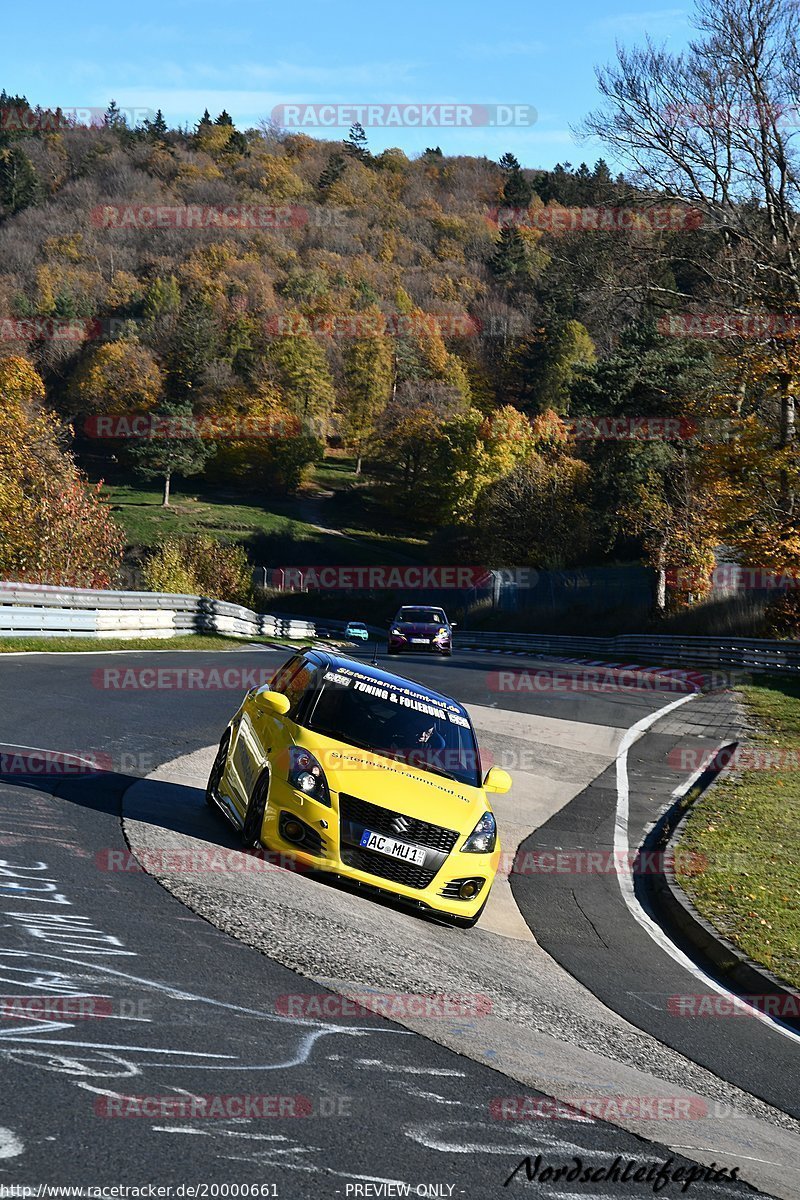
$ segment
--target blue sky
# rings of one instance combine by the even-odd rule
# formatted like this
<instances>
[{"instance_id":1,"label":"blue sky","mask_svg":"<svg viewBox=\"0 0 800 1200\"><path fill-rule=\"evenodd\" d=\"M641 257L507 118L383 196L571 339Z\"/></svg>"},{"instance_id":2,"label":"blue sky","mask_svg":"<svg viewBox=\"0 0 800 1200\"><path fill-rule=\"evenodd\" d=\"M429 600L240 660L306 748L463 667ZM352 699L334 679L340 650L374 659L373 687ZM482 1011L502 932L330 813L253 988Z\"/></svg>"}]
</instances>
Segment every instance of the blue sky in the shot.
<instances>
[{"instance_id":1,"label":"blue sky","mask_svg":"<svg viewBox=\"0 0 800 1200\"><path fill-rule=\"evenodd\" d=\"M169 124L195 123L207 105L213 116L226 107L240 128L258 124L277 104L370 103L532 104L538 115L533 126L505 128L367 129L370 149L400 146L411 155L438 143L445 153L480 154L495 158L509 149L528 167L552 167L557 161L594 162L605 150L595 142L577 143L569 130L598 101L593 68L612 59L616 42L631 45L649 36L678 51L691 35L690 5L660 7L651 0L611 0L603 11L589 0L547 4L518 0L488 6L471 0L409 0L401 5L301 0L280 4L255 0L162 0L158 5L116 4L94 0L75 5L40 0L33 11L23 4L5 5L0 53L0 87L26 95L31 103L69 108L104 107L113 96L124 109L162 109ZM347 130L331 129L320 136L341 138Z\"/></svg>"}]
</instances>

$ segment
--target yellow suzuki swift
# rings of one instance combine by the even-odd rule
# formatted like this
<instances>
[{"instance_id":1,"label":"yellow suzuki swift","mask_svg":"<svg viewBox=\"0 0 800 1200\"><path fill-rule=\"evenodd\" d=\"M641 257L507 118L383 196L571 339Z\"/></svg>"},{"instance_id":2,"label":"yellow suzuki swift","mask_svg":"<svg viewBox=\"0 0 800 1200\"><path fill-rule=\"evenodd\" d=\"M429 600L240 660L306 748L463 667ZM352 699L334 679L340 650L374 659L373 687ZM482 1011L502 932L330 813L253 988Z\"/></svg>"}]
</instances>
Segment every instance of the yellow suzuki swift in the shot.
<instances>
[{"instance_id":1,"label":"yellow suzuki swift","mask_svg":"<svg viewBox=\"0 0 800 1200\"><path fill-rule=\"evenodd\" d=\"M462 705L419 684L361 663L318 650L303 650L278 669L269 686L250 690L224 733L207 785L206 800L240 829L246 846L262 846L303 869L329 872L367 889L377 889L467 929L476 923L486 903L501 854L496 822L485 793L504 793L512 786L508 773L494 766L482 779L479 751L470 718Z\"/></svg>"}]
</instances>

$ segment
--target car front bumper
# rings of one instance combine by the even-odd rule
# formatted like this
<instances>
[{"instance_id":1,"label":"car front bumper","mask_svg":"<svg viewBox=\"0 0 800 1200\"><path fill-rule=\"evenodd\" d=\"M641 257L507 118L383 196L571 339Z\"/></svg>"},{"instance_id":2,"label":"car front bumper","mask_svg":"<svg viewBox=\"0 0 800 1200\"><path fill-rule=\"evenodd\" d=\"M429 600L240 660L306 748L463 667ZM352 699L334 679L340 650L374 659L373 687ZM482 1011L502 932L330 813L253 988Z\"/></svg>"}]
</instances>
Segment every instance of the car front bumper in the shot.
<instances>
[{"instance_id":1,"label":"car front bumper","mask_svg":"<svg viewBox=\"0 0 800 1200\"><path fill-rule=\"evenodd\" d=\"M412 652L427 653L450 653L452 649L451 639L446 640L430 641L426 643L413 642L408 638L390 637L388 641L388 650L395 652L407 650Z\"/></svg>"},{"instance_id":2,"label":"car front bumper","mask_svg":"<svg viewBox=\"0 0 800 1200\"><path fill-rule=\"evenodd\" d=\"M407 864L373 851L364 851L357 844L359 830L367 827L359 820L340 819L340 794L332 790L330 807L299 793L286 782L273 777L262 833L262 842L267 849L278 854L282 863L294 863L300 872L317 871L331 873L365 888L374 889L417 907L460 918L471 918L481 909L490 891L500 858L501 849L499 839L492 854L463 853L454 849L445 854L431 851L428 875L433 869L433 877L426 883L403 881ZM483 879L480 891L472 900L462 900L453 895L455 884L468 879ZM294 818L315 835L301 843L286 837L286 821ZM454 846L460 846L472 830L460 830ZM378 869L389 874L377 874Z\"/></svg>"}]
</instances>

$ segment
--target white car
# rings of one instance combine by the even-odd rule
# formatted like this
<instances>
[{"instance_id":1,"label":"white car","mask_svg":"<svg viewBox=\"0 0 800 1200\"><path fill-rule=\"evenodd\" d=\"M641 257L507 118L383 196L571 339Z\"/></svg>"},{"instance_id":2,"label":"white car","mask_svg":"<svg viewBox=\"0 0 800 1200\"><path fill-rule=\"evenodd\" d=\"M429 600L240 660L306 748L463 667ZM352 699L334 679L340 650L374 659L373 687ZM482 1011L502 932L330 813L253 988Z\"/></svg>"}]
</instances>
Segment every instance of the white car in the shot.
<instances>
[{"instance_id":1,"label":"white car","mask_svg":"<svg viewBox=\"0 0 800 1200\"><path fill-rule=\"evenodd\" d=\"M351 622L346 623L345 632L345 637L356 640L365 641L369 639L369 633L366 625L362 622Z\"/></svg>"}]
</instances>

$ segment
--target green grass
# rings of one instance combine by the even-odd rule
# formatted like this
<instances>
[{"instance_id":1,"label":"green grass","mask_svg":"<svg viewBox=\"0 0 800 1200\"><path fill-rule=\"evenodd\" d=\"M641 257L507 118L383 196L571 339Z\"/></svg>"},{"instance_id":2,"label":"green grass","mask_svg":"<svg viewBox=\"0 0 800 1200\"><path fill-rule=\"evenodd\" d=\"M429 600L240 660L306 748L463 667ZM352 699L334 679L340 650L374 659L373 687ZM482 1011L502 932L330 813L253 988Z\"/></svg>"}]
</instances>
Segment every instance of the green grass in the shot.
<instances>
[{"instance_id":1,"label":"green grass","mask_svg":"<svg viewBox=\"0 0 800 1200\"><path fill-rule=\"evenodd\" d=\"M786 769L745 769L722 782L700 799L688 819L680 847L709 858L709 870L677 876L700 913L746 954L794 986L800 986L800 774L790 766ZM800 764L800 680L761 680L741 690L750 716L759 731L747 742L760 750L779 749L794 752Z\"/></svg>"},{"instance_id":2,"label":"green grass","mask_svg":"<svg viewBox=\"0 0 800 1200\"><path fill-rule=\"evenodd\" d=\"M174 493L169 508L162 507L160 491L129 484L117 484L104 487L104 494L111 504L115 517L123 527L128 543L149 546L171 534L181 535L204 533L231 540L248 541L258 534L270 536L279 533L297 540L317 538L318 534L311 524L291 518L266 506L239 497L225 489L205 489Z\"/></svg>"},{"instance_id":3,"label":"green grass","mask_svg":"<svg viewBox=\"0 0 800 1200\"><path fill-rule=\"evenodd\" d=\"M311 492L288 498L265 498L229 487L215 487L191 480L172 492L170 507L162 507L160 490L128 481L108 482L103 490L130 546L150 547L167 537L204 533L228 541L243 542L256 564L281 565L385 565L419 560L422 541L405 538L399 530L380 528L378 522L371 523L371 515L377 515L378 507L367 503L356 493L352 497L346 488L332 499L319 499ZM326 465L325 470L341 480L348 477L347 472ZM339 530L344 536L323 529Z\"/></svg>"},{"instance_id":4,"label":"green grass","mask_svg":"<svg viewBox=\"0 0 800 1200\"><path fill-rule=\"evenodd\" d=\"M301 644L280 638L255 638L245 639L233 638L222 635L195 635L191 634L164 639L142 638L138 639L74 637L26 637L0 638L0 653L44 651L42 652L90 652L95 653L114 650L234 650L243 648L248 642L263 644L277 643L281 645L294 646Z\"/></svg>"}]
</instances>

